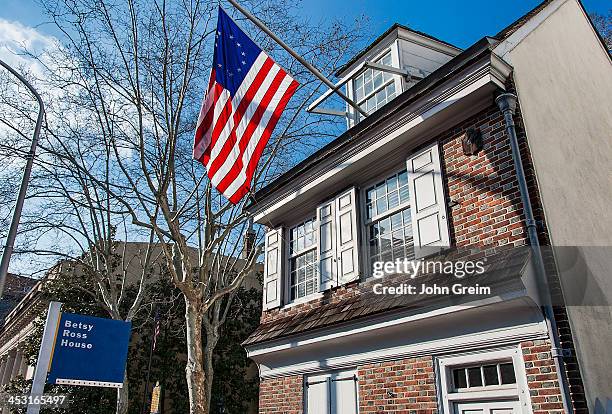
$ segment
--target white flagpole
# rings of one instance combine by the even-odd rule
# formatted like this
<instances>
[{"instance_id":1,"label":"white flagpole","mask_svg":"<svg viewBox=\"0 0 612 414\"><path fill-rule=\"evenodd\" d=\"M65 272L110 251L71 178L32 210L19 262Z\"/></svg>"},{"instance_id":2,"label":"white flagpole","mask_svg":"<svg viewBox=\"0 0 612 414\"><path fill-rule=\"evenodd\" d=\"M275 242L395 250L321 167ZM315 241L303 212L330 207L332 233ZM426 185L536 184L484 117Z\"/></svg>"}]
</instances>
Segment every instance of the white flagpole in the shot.
<instances>
[{"instance_id":1,"label":"white flagpole","mask_svg":"<svg viewBox=\"0 0 612 414\"><path fill-rule=\"evenodd\" d=\"M368 116L368 113L357 105L354 101L349 98L343 93L328 79L317 69L300 56L299 54L292 49L272 32L267 26L244 8L235 0L228 0L230 4L231 4L237 9L248 19L269 36L288 52L292 56L297 60L327 86L333 90L345 101L356 110L364 116Z\"/></svg>"}]
</instances>

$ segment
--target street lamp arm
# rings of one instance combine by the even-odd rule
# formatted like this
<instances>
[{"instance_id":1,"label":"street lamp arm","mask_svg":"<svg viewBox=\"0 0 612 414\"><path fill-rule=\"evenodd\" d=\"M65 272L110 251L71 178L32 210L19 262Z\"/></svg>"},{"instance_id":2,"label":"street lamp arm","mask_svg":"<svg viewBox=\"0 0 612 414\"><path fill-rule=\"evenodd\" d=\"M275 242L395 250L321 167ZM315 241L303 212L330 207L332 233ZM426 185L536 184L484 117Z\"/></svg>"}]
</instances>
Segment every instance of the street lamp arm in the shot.
<instances>
[{"instance_id":1,"label":"street lamp arm","mask_svg":"<svg viewBox=\"0 0 612 414\"><path fill-rule=\"evenodd\" d=\"M0 264L0 298L2 297L10 260L13 250L18 227L30 177L34 158L44 114L44 105L41 97L32 85L19 73L2 60L0 58L0 65L20 80L30 91L35 97L39 106L39 110L30 150L27 156L26 165L15 206L11 223L4 248L2 258Z\"/></svg>"}]
</instances>

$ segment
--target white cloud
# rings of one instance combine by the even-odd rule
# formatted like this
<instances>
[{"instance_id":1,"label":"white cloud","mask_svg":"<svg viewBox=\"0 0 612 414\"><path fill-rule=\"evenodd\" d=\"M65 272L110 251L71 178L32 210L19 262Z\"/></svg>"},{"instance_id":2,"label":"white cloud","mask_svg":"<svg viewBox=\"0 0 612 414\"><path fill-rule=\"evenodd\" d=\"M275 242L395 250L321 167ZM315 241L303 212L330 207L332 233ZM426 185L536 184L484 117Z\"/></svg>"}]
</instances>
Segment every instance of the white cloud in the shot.
<instances>
[{"instance_id":1,"label":"white cloud","mask_svg":"<svg viewBox=\"0 0 612 414\"><path fill-rule=\"evenodd\" d=\"M19 22L14 21L10 21L0 18L0 59L17 69L23 67L31 71L33 75L38 76L44 75L45 70L43 66L29 57L24 55L25 51L39 55L46 55L48 52L57 48L59 43L55 37L46 35L34 28L26 26Z\"/></svg>"}]
</instances>

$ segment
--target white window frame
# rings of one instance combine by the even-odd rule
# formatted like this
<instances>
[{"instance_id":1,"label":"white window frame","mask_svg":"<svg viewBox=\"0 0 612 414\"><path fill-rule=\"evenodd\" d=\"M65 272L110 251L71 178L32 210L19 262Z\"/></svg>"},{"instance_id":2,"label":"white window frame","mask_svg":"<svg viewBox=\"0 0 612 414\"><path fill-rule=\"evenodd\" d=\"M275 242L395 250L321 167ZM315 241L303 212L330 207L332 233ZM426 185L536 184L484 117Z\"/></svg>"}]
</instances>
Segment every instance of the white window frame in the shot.
<instances>
[{"instance_id":1,"label":"white window frame","mask_svg":"<svg viewBox=\"0 0 612 414\"><path fill-rule=\"evenodd\" d=\"M287 226L287 230L285 247L285 264L286 264L282 282L284 286L286 302L284 305L289 306L307 302L323 294L320 290L320 275L318 270L318 266L315 266L316 284L316 290L312 293L299 298L293 298L291 294L291 261L295 258L311 251L315 251L315 264L317 264L318 251L317 253L318 237L317 224L316 217L312 216L308 216L307 218L294 222L291 226ZM314 236L313 245L296 253L291 253L291 231L295 228L312 219L313 224L313 232Z\"/></svg>"},{"instance_id":2,"label":"white window frame","mask_svg":"<svg viewBox=\"0 0 612 414\"><path fill-rule=\"evenodd\" d=\"M363 278L367 279L372 277L371 270L372 265L369 250L369 226L374 222L385 218L407 208L412 208L411 204L412 200L410 192L408 202L387 210L384 214L373 216L370 220L367 216L367 191L370 187L375 186L380 182L387 179L392 175L396 175L407 169L404 163L396 165L394 168L388 170L383 174L379 174L376 178L369 181L360 189L360 201L358 205L360 210L361 226L361 232L362 248L359 250L364 260L361 261L363 267L362 272Z\"/></svg>"},{"instance_id":3,"label":"white window frame","mask_svg":"<svg viewBox=\"0 0 612 414\"><path fill-rule=\"evenodd\" d=\"M391 83L391 80L387 80L383 85L373 90L373 92L369 95L364 95L364 97L357 102L355 83L356 79L364 73L367 69L367 68L357 72L356 74L352 75L350 81L347 82L346 87L348 96L352 98L359 106L362 103L374 94ZM397 39L377 54L368 59L370 61L377 62L390 52L391 54L391 66L399 68L399 43ZM393 99L397 98L403 91L403 77L396 74L391 74L391 78L395 85L395 95ZM349 128L362 120L363 118L355 109L347 105L347 112L350 113L348 126ZM376 111L373 111L368 113L371 114Z\"/></svg>"},{"instance_id":4,"label":"white window frame","mask_svg":"<svg viewBox=\"0 0 612 414\"><path fill-rule=\"evenodd\" d=\"M462 402L472 402L499 400L514 398L518 400L522 413L532 413L531 402L529 395L526 372L521 347L517 345L501 349L490 350L436 357L437 378L438 382L440 413L454 414L453 408L455 403ZM499 362L513 362L516 383L497 386L486 386L453 390L452 377L452 369L465 366L498 363Z\"/></svg>"}]
</instances>

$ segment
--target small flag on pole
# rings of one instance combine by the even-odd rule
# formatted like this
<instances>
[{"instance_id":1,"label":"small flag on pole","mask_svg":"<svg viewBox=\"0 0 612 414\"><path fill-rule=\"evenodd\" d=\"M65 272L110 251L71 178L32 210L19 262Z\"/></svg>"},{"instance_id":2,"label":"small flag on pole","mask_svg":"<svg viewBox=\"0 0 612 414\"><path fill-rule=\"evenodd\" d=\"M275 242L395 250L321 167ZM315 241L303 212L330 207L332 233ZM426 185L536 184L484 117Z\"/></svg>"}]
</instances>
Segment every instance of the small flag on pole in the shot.
<instances>
[{"instance_id":1,"label":"small flag on pole","mask_svg":"<svg viewBox=\"0 0 612 414\"><path fill-rule=\"evenodd\" d=\"M298 87L298 83L250 39L223 10L219 8L213 65L207 93L201 108L195 134L193 158L203 163L207 170L207 174L214 186L233 203L237 204L248 191L258 162L276 124L291 97Z\"/></svg>"},{"instance_id":2,"label":"small flag on pole","mask_svg":"<svg viewBox=\"0 0 612 414\"><path fill-rule=\"evenodd\" d=\"M153 342L152 346L152 350L155 350L157 345L157 339L161 331L161 319L159 315L159 311L157 309L155 316L155 324Z\"/></svg>"}]
</instances>

